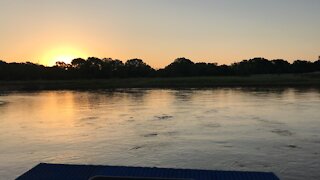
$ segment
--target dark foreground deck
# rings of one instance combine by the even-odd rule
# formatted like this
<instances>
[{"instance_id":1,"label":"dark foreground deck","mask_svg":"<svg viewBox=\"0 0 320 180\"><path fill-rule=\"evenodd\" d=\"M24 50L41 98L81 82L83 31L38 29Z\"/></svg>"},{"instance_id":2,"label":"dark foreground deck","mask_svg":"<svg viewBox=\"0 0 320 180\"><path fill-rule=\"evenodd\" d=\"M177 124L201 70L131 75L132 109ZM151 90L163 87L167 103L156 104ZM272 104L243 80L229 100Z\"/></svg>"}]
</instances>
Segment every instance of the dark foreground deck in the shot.
<instances>
[{"instance_id":1,"label":"dark foreground deck","mask_svg":"<svg viewBox=\"0 0 320 180\"><path fill-rule=\"evenodd\" d=\"M249 172L227 171L196 170L186 169L178 169L156 168L134 167L110 166L79 165L50 164L41 163L30 170L24 174L17 178L17 180L139 180L137 179L146 180L150 180L154 179L159 180L163 180L167 179L172 180L280 180L273 173L261 172Z\"/></svg>"}]
</instances>

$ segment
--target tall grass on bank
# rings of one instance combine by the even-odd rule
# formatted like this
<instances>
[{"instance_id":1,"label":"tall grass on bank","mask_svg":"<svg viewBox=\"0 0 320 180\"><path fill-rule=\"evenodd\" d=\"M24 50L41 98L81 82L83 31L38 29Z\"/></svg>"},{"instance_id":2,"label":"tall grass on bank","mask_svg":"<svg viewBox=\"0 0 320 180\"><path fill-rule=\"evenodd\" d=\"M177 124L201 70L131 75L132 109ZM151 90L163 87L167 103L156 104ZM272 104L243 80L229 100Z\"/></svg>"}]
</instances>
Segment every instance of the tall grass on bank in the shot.
<instances>
[{"instance_id":1,"label":"tall grass on bank","mask_svg":"<svg viewBox=\"0 0 320 180\"><path fill-rule=\"evenodd\" d=\"M9 90L61 90L68 89L72 90L83 89L103 89L126 88L197 88L220 87L252 87L256 86L260 87L263 86L296 87L320 87L320 73L314 73L312 74L304 74L296 75L292 74L278 75L264 75L242 76L207 77L200 77L154 78L138 78L116 79L94 79L72 80L54 80L18 81L0 81L0 90L4 91Z\"/></svg>"}]
</instances>

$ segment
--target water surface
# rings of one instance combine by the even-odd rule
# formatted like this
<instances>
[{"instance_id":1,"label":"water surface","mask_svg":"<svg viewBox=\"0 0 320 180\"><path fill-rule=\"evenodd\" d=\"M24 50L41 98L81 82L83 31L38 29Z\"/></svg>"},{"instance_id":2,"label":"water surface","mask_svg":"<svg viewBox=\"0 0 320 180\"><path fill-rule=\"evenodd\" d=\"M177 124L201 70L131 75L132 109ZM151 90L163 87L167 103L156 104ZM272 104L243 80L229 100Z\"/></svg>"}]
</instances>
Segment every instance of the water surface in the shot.
<instances>
[{"instance_id":1,"label":"water surface","mask_svg":"<svg viewBox=\"0 0 320 180\"><path fill-rule=\"evenodd\" d=\"M275 172L281 179L320 179L320 91L315 89L223 89L188 89L184 90L146 89L128 89L108 91L51 91L29 92L9 92L0 94L0 175L5 179L13 179L34 166L40 162L57 163L92 164L142 166L229 170L270 171Z\"/></svg>"}]
</instances>

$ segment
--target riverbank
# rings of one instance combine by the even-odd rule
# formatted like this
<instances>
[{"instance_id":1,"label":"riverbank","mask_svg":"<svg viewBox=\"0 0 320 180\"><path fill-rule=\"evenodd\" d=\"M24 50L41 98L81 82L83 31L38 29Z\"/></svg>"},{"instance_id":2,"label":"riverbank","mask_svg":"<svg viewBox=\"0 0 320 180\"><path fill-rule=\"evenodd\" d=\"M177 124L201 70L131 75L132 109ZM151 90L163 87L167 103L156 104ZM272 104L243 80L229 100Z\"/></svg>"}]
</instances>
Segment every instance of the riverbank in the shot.
<instances>
[{"instance_id":1,"label":"riverbank","mask_svg":"<svg viewBox=\"0 0 320 180\"><path fill-rule=\"evenodd\" d=\"M0 81L0 91L23 90L57 90L96 89L102 89L125 88L197 88L220 87L264 87L262 86L271 87L320 87L320 74L301 74L297 75L291 74L286 74L284 75L264 75L242 76L207 77L192 77L170 78L141 78L119 79L102 79L80 80L45 80L23 81Z\"/></svg>"}]
</instances>

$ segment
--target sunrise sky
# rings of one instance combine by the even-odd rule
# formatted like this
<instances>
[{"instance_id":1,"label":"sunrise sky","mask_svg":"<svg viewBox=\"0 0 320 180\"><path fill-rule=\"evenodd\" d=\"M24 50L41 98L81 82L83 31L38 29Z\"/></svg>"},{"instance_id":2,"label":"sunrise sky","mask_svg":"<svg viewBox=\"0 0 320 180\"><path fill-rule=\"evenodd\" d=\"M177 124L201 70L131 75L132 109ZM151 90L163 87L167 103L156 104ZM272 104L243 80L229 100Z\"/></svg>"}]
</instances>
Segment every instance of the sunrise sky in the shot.
<instances>
[{"instance_id":1,"label":"sunrise sky","mask_svg":"<svg viewBox=\"0 0 320 180\"><path fill-rule=\"evenodd\" d=\"M101 58L108 57L124 60L132 58L140 58L155 68L159 68L168 64L178 57L187 57L194 61L217 62L221 64L229 64L233 62L255 57L264 57L270 59L281 58L291 61L298 59L316 60L320 52L320 0L199 0L0 0L0 59L9 62L20 62L29 61L46 65L53 65L56 60L70 62L73 58L93 56Z\"/></svg>"}]
</instances>

